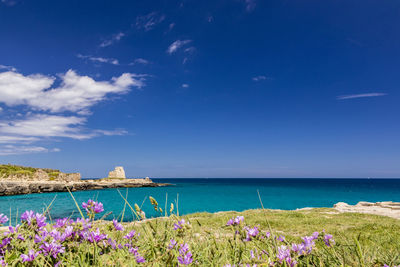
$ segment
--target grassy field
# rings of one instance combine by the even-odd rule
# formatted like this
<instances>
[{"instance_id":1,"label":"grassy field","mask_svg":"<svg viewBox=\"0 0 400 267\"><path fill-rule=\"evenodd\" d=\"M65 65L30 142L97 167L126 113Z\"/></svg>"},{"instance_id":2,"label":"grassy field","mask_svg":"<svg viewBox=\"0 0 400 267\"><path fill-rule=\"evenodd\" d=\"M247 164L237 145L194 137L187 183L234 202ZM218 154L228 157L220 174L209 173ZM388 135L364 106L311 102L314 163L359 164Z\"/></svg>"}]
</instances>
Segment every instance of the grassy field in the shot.
<instances>
[{"instance_id":1,"label":"grassy field","mask_svg":"<svg viewBox=\"0 0 400 267\"><path fill-rule=\"evenodd\" d=\"M20 227L13 227L5 233L0 242L0 263L13 265L40 266L172 266L337 266L393 266L400 264L400 221L392 218L363 214L349 213L339 213L332 209L318 209L294 211L249 210L244 212L198 213L180 217L171 207L167 216L154 199L149 199L162 217L128 223L121 223L126 212L131 212L140 218L140 207L127 203L123 213L115 217L113 222L94 219L107 213L100 202L89 201L78 208L85 219L72 220L67 218L53 221L47 212L40 214L26 211L21 217ZM0 222L6 223L5 215L0 215Z\"/></svg>"}]
</instances>

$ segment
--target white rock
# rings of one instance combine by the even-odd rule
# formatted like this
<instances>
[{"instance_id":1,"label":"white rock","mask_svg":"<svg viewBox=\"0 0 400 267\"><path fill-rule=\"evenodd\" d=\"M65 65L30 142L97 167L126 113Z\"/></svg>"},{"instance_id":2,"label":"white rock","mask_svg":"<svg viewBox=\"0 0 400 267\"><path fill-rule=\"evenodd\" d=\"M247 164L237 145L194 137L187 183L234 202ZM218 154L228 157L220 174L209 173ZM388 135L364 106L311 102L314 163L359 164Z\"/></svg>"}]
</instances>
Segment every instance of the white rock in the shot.
<instances>
[{"instance_id":1,"label":"white rock","mask_svg":"<svg viewBox=\"0 0 400 267\"><path fill-rule=\"evenodd\" d=\"M109 178L126 178L124 168L120 166L116 167L115 167L114 171L110 171L108 177Z\"/></svg>"}]
</instances>

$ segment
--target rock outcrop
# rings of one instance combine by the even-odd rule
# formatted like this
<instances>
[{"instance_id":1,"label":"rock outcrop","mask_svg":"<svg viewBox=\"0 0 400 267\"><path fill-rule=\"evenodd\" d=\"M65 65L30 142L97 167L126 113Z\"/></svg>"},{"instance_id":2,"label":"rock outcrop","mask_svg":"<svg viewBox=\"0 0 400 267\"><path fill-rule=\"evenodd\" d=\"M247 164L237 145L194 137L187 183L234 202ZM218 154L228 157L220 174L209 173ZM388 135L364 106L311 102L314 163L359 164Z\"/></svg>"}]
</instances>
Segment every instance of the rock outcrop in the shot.
<instances>
[{"instance_id":1,"label":"rock outcrop","mask_svg":"<svg viewBox=\"0 0 400 267\"><path fill-rule=\"evenodd\" d=\"M388 201L389 202L378 202L374 203L370 202L360 202L355 205L350 205L344 202L340 202L334 205L334 208L340 212L349 212L364 213L378 215L386 216L398 219L400 219L400 203Z\"/></svg>"},{"instance_id":2,"label":"rock outcrop","mask_svg":"<svg viewBox=\"0 0 400 267\"><path fill-rule=\"evenodd\" d=\"M124 168L120 166L116 167L115 167L114 171L110 171L108 177L109 178L126 178Z\"/></svg>"},{"instance_id":3,"label":"rock outcrop","mask_svg":"<svg viewBox=\"0 0 400 267\"><path fill-rule=\"evenodd\" d=\"M0 165L0 196L28 194L35 193L55 192L74 191L103 189L108 188L150 187L166 186L167 184L154 183L152 180L147 177L146 179L126 179L124 169L121 167L116 167L114 171L110 172L109 177L114 178L125 178L123 179L109 179L87 180L81 180L81 175L78 173L63 173L58 170L27 167L12 165Z\"/></svg>"},{"instance_id":4,"label":"rock outcrop","mask_svg":"<svg viewBox=\"0 0 400 267\"><path fill-rule=\"evenodd\" d=\"M155 183L149 179L128 179L122 180L102 179L95 180L63 181L58 181L22 180L18 181L4 180L0 180L0 196L28 194L35 193L59 192L73 191L94 190L110 188L122 188L145 187L155 187L166 186L170 184Z\"/></svg>"}]
</instances>

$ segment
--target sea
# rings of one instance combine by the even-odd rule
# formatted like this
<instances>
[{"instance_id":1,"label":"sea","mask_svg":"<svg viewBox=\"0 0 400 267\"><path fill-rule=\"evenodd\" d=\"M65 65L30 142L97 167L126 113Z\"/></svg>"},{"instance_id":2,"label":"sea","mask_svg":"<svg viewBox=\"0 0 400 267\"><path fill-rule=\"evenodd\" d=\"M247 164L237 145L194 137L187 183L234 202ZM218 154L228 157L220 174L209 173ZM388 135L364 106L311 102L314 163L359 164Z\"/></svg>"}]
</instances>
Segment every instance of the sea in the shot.
<instances>
[{"instance_id":1,"label":"sea","mask_svg":"<svg viewBox=\"0 0 400 267\"><path fill-rule=\"evenodd\" d=\"M193 178L163 179L151 179L155 182L170 183L172 186L162 187L154 187L110 189L72 192L74 197L79 205L90 198L103 203L105 211L98 216L110 220L116 218L120 219L125 205L124 221L134 220L134 216L130 209L121 196L125 196L132 207L136 202L149 217L160 216L154 210L149 200L150 196L154 197L162 209L170 211L170 204L174 203L174 212L179 211L179 215L200 212L238 211L261 208L261 202L265 208L272 209L293 210L306 207L331 207L338 202L345 202L349 204L355 204L361 201L375 202L382 201L389 201L400 202L400 179L328 179L270 178L266 179L242 178L221 178L217 179L209 178ZM0 212L15 220L26 210L31 210L42 213L50 204L50 216L52 220L65 217L79 217L79 212L73 199L68 192L33 194L14 196L0 196Z\"/></svg>"}]
</instances>

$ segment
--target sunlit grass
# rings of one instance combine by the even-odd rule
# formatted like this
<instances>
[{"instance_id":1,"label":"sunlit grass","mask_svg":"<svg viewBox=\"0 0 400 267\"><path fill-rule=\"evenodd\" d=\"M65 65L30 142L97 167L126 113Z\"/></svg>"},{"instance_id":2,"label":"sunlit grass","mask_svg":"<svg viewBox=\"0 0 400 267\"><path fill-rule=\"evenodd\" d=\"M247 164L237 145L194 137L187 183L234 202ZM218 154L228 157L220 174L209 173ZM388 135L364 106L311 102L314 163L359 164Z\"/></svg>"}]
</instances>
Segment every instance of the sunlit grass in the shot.
<instances>
[{"instance_id":1,"label":"sunlit grass","mask_svg":"<svg viewBox=\"0 0 400 267\"><path fill-rule=\"evenodd\" d=\"M107 213L107 208L95 201L90 201L76 205L84 219L72 220L66 219L52 222L48 213L43 214L23 213L21 227L11 227L1 239L0 253L5 264L35 266L117 266L175 266L179 265L202 266L268 266L272 265L277 266L379 266L400 264L400 220L380 216L351 213L339 213L333 209L316 209L296 211L249 210L241 212L199 213L181 216L170 202L162 209L154 198L148 199L161 217L144 220L144 215L139 206L126 201L126 197L121 194L121 199L125 204L124 212L112 222L94 219L94 215ZM123 214L130 211L140 220L123 224ZM3 215L0 220L6 223Z\"/></svg>"}]
</instances>

